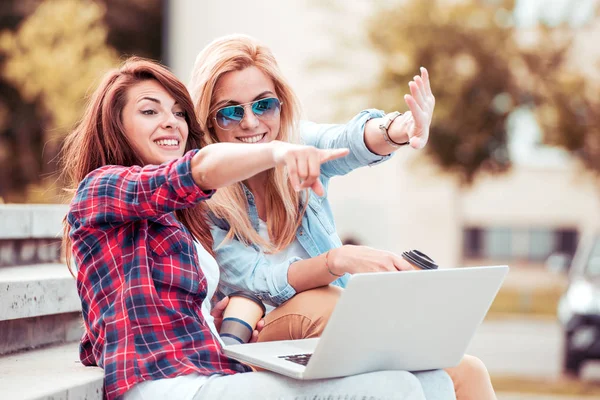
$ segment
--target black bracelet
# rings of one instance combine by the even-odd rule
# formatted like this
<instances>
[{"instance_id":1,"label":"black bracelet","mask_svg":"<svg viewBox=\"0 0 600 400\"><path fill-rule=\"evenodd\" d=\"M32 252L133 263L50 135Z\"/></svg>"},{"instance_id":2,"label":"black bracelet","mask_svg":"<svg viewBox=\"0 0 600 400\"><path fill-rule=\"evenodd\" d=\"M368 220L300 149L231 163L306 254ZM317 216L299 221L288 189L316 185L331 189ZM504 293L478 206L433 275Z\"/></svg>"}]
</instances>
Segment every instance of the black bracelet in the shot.
<instances>
[{"instance_id":1,"label":"black bracelet","mask_svg":"<svg viewBox=\"0 0 600 400\"><path fill-rule=\"evenodd\" d=\"M344 275L339 275L332 272L329 266L328 261L329 251L327 251L325 255L325 265L329 273L334 276L338 277L342 277Z\"/></svg>"},{"instance_id":2,"label":"black bracelet","mask_svg":"<svg viewBox=\"0 0 600 400\"><path fill-rule=\"evenodd\" d=\"M409 144L409 141L401 143L394 142L391 138L388 133L388 129L394 120L403 114L395 110L395 112L389 113L384 116L385 120L379 126L383 136L384 140L391 146L396 148L405 145Z\"/></svg>"}]
</instances>

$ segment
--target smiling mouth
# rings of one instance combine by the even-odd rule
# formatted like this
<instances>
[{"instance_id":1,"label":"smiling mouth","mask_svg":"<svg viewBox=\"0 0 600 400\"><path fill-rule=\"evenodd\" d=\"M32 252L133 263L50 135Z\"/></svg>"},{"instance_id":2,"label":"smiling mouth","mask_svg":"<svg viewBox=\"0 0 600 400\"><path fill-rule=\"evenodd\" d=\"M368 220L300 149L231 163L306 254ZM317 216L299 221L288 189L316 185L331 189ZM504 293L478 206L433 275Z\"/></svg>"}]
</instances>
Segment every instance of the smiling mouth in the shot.
<instances>
[{"instance_id":1,"label":"smiling mouth","mask_svg":"<svg viewBox=\"0 0 600 400\"><path fill-rule=\"evenodd\" d=\"M245 143L256 143L263 139L266 135L266 133L261 134L255 135L253 136L237 137L238 140Z\"/></svg>"},{"instance_id":2,"label":"smiling mouth","mask_svg":"<svg viewBox=\"0 0 600 400\"><path fill-rule=\"evenodd\" d=\"M179 140L173 139L160 139L162 140L158 140L154 141L158 146L167 148L171 148L176 149L174 148L179 148Z\"/></svg>"}]
</instances>

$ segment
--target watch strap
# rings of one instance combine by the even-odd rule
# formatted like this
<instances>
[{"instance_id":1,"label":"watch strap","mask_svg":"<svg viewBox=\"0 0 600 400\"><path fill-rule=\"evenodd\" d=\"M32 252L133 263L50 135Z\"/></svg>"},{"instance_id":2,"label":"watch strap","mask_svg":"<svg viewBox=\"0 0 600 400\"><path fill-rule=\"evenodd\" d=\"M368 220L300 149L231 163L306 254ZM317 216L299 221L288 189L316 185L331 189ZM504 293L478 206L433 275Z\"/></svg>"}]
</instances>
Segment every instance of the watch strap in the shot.
<instances>
[{"instance_id":1,"label":"watch strap","mask_svg":"<svg viewBox=\"0 0 600 400\"><path fill-rule=\"evenodd\" d=\"M379 128L381 131L383 137L387 144L391 146L397 148L409 144L409 141L402 143L398 143L393 141L390 137L388 131L389 126L391 125L394 120L403 114L397 111L395 111L385 115L382 122L380 123Z\"/></svg>"}]
</instances>

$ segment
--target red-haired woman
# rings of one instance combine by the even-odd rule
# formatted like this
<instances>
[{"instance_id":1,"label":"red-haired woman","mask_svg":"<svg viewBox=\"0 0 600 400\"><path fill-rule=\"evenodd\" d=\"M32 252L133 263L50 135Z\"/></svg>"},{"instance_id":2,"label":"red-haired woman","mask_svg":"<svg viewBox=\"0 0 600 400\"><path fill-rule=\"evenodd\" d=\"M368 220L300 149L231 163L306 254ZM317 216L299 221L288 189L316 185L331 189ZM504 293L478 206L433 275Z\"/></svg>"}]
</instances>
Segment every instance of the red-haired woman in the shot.
<instances>
[{"instance_id":1,"label":"red-haired woman","mask_svg":"<svg viewBox=\"0 0 600 400\"><path fill-rule=\"evenodd\" d=\"M105 370L105 393L107 398L146 399L240 398L357 397L423 399L422 387L416 377L405 371L384 371L344 378L302 382L267 372L249 372L250 368L223 355L217 329L226 299L211 311L210 302L219 278L216 261L195 239L205 234L203 211L198 205L216 190L276 166L301 162L318 164L347 154L346 150L324 150L274 141L260 145L221 143L199 149L201 133L190 98L183 84L159 64L140 59L129 59L118 69L109 72L93 94L80 124L67 138L64 149L65 174L70 180L75 191L66 219L65 246L76 263L78 292L81 299L85 329L80 348L80 358L85 365L98 365ZM302 182L303 188L317 189L316 177Z\"/></svg>"}]
</instances>

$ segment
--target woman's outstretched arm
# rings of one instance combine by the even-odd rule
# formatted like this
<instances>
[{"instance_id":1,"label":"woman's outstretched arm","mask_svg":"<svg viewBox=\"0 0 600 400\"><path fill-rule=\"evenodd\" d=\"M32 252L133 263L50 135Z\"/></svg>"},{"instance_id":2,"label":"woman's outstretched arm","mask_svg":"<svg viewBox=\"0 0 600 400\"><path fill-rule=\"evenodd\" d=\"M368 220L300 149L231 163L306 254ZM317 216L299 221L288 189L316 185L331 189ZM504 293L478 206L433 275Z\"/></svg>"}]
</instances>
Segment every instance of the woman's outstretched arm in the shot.
<instances>
[{"instance_id":1,"label":"woman's outstretched arm","mask_svg":"<svg viewBox=\"0 0 600 400\"><path fill-rule=\"evenodd\" d=\"M204 147L192 158L192 176L197 185L204 190L218 189L249 178L263 171L282 164L287 167L290 181L297 190L312 189L318 193L324 191L319 180L320 167L322 163L342 157L348 154L348 149L320 149L310 146L298 145L277 141L273 141L265 144L217 143Z\"/></svg>"}]
</instances>

